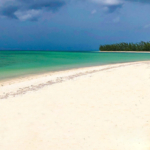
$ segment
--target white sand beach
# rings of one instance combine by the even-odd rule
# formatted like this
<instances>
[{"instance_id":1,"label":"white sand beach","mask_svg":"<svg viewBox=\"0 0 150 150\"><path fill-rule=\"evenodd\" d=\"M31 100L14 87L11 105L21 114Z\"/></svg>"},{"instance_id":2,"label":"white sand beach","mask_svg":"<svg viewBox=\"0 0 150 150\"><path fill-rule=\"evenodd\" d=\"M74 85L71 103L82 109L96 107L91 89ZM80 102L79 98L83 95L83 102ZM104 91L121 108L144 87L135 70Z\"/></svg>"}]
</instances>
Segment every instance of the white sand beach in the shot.
<instances>
[{"instance_id":1,"label":"white sand beach","mask_svg":"<svg viewBox=\"0 0 150 150\"><path fill-rule=\"evenodd\" d=\"M28 77L0 83L0 149L3 150L150 150L150 62L136 62L90 67L57 72L58 73L49 73L42 75Z\"/></svg>"}]
</instances>

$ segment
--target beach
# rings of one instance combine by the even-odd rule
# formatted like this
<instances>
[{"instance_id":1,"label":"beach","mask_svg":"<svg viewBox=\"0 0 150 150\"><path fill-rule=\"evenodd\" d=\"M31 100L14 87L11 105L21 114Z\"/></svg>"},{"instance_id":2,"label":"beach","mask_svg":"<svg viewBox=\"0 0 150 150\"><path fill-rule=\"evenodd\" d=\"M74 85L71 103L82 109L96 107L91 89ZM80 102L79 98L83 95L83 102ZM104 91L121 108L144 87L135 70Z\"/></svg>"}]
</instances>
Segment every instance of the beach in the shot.
<instances>
[{"instance_id":1,"label":"beach","mask_svg":"<svg viewBox=\"0 0 150 150\"><path fill-rule=\"evenodd\" d=\"M47 73L19 78L12 80L0 82L0 148L4 150L47 150L51 149L58 150L135 150L150 150L150 100L150 61L111 64L92 67L87 67Z\"/></svg>"},{"instance_id":2,"label":"beach","mask_svg":"<svg viewBox=\"0 0 150 150\"><path fill-rule=\"evenodd\" d=\"M105 53L111 53L109 52L116 53L150 53L149 51L100 51L98 52Z\"/></svg>"}]
</instances>

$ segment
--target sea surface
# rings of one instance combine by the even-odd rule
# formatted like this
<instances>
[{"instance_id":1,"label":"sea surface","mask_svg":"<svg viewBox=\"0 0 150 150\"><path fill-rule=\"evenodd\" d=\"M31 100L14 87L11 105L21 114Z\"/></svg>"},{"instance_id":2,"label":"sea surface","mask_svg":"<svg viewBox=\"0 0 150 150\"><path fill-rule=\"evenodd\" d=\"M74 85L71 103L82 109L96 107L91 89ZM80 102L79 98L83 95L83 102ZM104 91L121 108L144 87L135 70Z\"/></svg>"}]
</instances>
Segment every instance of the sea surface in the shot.
<instances>
[{"instance_id":1,"label":"sea surface","mask_svg":"<svg viewBox=\"0 0 150 150\"><path fill-rule=\"evenodd\" d=\"M116 63L128 62L141 61L150 60L150 53L116 53L108 52L104 53L96 52L62 52L42 51L0 51L0 80L5 80L18 77L30 75L43 73L57 71L83 67L92 66L93 66Z\"/></svg>"}]
</instances>

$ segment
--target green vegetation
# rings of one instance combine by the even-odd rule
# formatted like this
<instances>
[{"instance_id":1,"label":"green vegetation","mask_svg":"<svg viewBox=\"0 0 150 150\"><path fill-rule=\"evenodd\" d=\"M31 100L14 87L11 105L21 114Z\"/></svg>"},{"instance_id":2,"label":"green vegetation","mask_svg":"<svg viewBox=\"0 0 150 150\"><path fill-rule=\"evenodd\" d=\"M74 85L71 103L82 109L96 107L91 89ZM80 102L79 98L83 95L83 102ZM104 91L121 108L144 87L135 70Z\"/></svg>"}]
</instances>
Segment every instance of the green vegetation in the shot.
<instances>
[{"instance_id":1,"label":"green vegetation","mask_svg":"<svg viewBox=\"0 0 150 150\"><path fill-rule=\"evenodd\" d=\"M109 45L101 45L99 49L101 51L150 51L150 42L143 42L142 40L142 42L134 44L135 43L120 43Z\"/></svg>"}]
</instances>

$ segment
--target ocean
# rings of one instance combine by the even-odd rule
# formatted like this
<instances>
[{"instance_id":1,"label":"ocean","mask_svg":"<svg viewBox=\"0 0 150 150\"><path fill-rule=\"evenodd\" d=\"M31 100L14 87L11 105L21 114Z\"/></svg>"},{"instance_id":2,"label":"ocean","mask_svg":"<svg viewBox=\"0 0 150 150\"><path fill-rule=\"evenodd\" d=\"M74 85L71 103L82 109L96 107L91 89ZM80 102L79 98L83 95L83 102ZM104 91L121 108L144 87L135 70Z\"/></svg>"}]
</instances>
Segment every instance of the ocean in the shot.
<instances>
[{"instance_id":1,"label":"ocean","mask_svg":"<svg viewBox=\"0 0 150 150\"><path fill-rule=\"evenodd\" d=\"M104 53L96 52L62 52L42 51L0 51L0 80L5 80L18 77L30 75L57 71L70 69L74 68L78 68L90 66L105 65L103 64L121 63L126 62L143 61L150 60L150 53L116 53L108 52Z\"/></svg>"}]
</instances>

